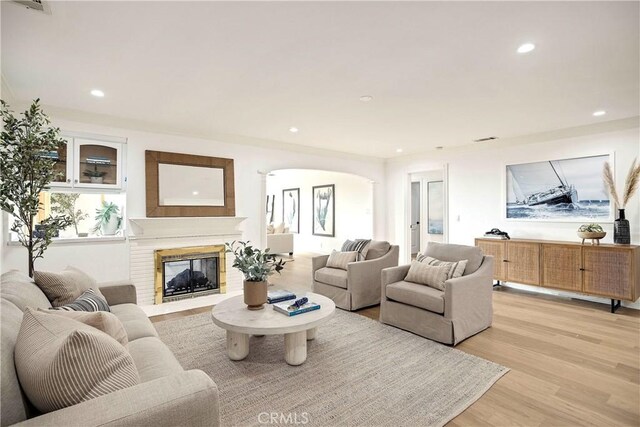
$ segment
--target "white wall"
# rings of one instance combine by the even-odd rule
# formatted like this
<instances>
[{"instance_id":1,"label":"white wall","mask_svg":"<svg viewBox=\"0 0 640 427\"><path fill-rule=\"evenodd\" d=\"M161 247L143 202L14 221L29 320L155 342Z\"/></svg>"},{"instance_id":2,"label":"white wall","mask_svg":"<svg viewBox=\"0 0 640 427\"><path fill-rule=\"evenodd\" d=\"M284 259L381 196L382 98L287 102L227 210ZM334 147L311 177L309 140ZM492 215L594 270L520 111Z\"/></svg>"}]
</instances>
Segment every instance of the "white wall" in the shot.
<instances>
[{"instance_id":1,"label":"white wall","mask_svg":"<svg viewBox=\"0 0 640 427\"><path fill-rule=\"evenodd\" d=\"M400 263L408 262L406 214L409 174L427 170L437 169L447 164L449 227L449 242L461 244L474 245L474 239L490 229L496 227L508 232L513 238L529 238L577 241L576 231L581 222L533 222L506 220L503 214L504 169L506 164L588 156L613 153L616 179L621 188L633 159L640 155L640 134L638 128L570 138L566 138L537 143L511 146L502 143L492 149L490 145L438 151L428 154L397 159L388 162L386 167L387 207L387 237L392 243L401 245ZM626 208L626 216L631 223L632 243L640 244L640 195L636 193ZM613 243L613 222L601 222L607 234L603 242Z\"/></svg>"},{"instance_id":2,"label":"white wall","mask_svg":"<svg viewBox=\"0 0 640 427\"><path fill-rule=\"evenodd\" d=\"M244 224L244 238L257 242L261 241L264 220L262 194L265 177L257 172L284 169L314 169L319 167L323 169L357 174L374 181L374 236L382 238L385 229L384 218L384 163L370 158L358 158L349 155L321 154L305 152L294 152L262 147L165 134L88 124L58 119L54 115L53 124L68 132L82 132L127 138L127 214L129 218L145 217L145 179L144 156L145 150L154 150L221 157L234 159L235 179L236 215L248 217ZM51 245L45 255L45 259L37 261L36 268L53 270L62 268L68 264L77 265L104 281L129 279L129 241L113 243ZM26 271L26 251L23 247L6 246L6 237L3 233L2 252L2 272L15 268Z\"/></svg>"},{"instance_id":3,"label":"white wall","mask_svg":"<svg viewBox=\"0 0 640 427\"><path fill-rule=\"evenodd\" d=\"M294 252L310 252L327 253L334 249L339 250L346 239L365 238L371 239L373 235L373 184L371 180L350 174L313 170L297 170L275 170L267 178L267 194L276 196L274 208L276 225L282 222L282 190L290 188L300 188L300 233L294 235ZM316 236L312 235L312 186L335 184L335 237Z\"/></svg>"}]
</instances>

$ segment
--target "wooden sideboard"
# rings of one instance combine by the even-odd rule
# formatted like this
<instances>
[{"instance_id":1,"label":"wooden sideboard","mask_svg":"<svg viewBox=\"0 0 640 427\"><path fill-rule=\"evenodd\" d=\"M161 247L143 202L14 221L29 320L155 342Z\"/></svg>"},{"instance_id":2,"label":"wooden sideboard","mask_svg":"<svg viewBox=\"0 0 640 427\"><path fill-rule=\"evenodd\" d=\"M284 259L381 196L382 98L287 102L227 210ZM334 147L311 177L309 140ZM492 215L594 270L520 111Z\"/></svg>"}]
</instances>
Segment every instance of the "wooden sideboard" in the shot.
<instances>
[{"instance_id":1,"label":"wooden sideboard","mask_svg":"<svg viewBox=\"0 0 640 427\"><path fill-rule=\"evenodd\" d=\"M635 301L640 297L640 246L603 244L599 245L583 245L577 242L569 242L522 239L500 240L488 238L477 238L474 243L487 255L493 256L495 260L494 278L498 281L507 281L607 298L611 298L611 312L620 306L620 300Z\"/></svg>"}]
</instances>

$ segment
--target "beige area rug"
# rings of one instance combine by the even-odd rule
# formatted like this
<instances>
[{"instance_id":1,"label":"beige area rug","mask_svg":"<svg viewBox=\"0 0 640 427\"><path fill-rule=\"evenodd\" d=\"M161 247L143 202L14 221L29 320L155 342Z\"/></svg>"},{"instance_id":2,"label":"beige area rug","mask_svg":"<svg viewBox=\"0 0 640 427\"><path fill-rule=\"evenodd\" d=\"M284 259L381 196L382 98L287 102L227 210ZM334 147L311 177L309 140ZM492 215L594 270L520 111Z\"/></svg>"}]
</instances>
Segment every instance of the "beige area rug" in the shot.
<instances>
[{"instance_id":1,"label":"beige area rug","mask_svg":"<svg viewBox=\"0 0 640 427\"><path fill-rule=\"evenodd\" d=\"M302 366L290 367L284 360L283 336L250 337L250 355L242 361L231 362L226 355L226 332L211 323L210 312L154 324L163 341L169 346L185 369L201 369L215 381L220 391L222 426L256 426L268 424L291 424L313 426L442 426L463 411L484 394L509 369L502 366L355 314L337 310L336 315L319 329L317 339L308 343L308 359Z\"/></svg>"}]
</instances>

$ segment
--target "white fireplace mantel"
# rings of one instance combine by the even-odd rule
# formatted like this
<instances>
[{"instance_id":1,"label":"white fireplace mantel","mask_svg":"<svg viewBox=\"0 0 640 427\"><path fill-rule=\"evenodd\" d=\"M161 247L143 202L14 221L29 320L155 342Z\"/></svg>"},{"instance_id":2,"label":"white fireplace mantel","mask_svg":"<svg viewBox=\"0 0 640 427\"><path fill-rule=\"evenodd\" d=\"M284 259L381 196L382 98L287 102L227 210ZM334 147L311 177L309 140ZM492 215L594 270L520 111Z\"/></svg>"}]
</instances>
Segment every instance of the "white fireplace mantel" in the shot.
<instances>
[{"instance_id":1,"label":"white fireplace mantel","mask_svg":"<svg viewBox=\"0 0 640 427\"><path fill-rule=\"evenodd\" d=\"M132 240L149 239L158 239L188 237L225 236L241 236L243 231L238 228L247 217L165 217L161 218L130 218L129 238Z\"/></svg>"}]
</instances>

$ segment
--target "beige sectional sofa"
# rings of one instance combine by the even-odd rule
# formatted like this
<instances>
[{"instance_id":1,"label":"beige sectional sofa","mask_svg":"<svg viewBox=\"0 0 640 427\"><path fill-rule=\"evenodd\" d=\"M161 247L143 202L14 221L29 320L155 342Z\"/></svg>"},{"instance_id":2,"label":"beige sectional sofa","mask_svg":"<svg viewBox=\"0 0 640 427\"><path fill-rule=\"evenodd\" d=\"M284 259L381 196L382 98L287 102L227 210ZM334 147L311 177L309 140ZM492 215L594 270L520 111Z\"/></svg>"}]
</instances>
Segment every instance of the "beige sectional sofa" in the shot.
<instances>
[{"instance_id":1,"label":"beige sectional sofa","mask_svg":"<svg viewBox=\"0 0 640 427\"><path fill-rule=\"evenodd\" d=\"M128 350L134 361L141 380L140 384L89 400L73 406L45 414L38 414L25 397L20 387L14 363L14 350L24 311L27 307L46 309L52 307L45 296L29 277L16 271L12 271L2 275L0 279L1 325L1 404L0 425L4 426L17 424L27 426L54 426L71 425L94 426L112 425L159 426L170 425L219 426L219 398L217 386L208 375L198 370L185 371L172 353L158 337L156 330L145 314L136 304L136 294L134 286L130 284L105 285L98 287L111 307L112 313L120 319L128 335Z\"/></svg>"}]
</instances>

